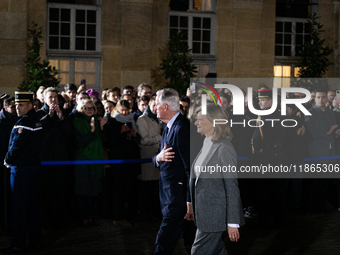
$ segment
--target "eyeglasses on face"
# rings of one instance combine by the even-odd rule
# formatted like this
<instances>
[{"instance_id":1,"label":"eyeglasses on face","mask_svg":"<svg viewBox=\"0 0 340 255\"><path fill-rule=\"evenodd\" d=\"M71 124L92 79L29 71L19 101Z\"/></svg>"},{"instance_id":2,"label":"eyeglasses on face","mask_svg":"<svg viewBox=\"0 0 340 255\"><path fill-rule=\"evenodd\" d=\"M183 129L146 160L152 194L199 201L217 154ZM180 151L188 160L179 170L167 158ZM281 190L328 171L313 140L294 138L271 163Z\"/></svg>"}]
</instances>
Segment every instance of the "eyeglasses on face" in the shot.
<instances>
[{"instance_id":1,"label":"eyeglasses on face","mask_svg":"<svg viewBox=\"0 0 340 255\"><path fill-rule=\"evenodd\" d=\"M94 112L95 108L93 107L89 107L85 106L87 107L82 108L86 110L91 111L93 110Z\"/></svg>"}]
</instances>

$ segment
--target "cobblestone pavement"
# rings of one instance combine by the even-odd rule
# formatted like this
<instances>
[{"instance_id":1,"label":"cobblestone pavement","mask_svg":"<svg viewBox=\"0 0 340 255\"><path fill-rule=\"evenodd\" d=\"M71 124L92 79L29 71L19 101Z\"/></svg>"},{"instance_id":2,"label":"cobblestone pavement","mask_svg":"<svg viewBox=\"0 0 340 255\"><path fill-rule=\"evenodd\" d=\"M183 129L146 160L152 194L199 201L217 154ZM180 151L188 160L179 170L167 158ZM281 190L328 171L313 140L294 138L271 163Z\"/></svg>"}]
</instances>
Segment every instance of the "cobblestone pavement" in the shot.
<instances>
[{"instance_id":1,"label":"cobblestone pavement","mask_svg":"<svg viewBox=\"0 0 340 255\"><path fill-rule=\"evenodd\" d=\"M279 227L265 228L259 228L256 223L256 219L247 219L247 224L240 229L241 238L238 243L232 243L227 239L226 244L229 255L237 254L252 255L273 255L314 254L319 255L340 254L340 212L332 208L330 213L316 215L312 214L298 215L291 215L286 218L283 225ZM100 255L104 254L133 255L153 254L154 243L160 222L152 221L136 221L132 227L121 228L113 225L111 221L107 219L98 219L99 226L87 228L76 225L64 227L57 230L43 231L43 246L39 254L44 255L59 255L96 254ZM0 248L8 246L11 237L2 235L0 237ZM182 255L186 253L182 241L180 241L177 246L174 254Z\"/></svg>"}]
</instances>

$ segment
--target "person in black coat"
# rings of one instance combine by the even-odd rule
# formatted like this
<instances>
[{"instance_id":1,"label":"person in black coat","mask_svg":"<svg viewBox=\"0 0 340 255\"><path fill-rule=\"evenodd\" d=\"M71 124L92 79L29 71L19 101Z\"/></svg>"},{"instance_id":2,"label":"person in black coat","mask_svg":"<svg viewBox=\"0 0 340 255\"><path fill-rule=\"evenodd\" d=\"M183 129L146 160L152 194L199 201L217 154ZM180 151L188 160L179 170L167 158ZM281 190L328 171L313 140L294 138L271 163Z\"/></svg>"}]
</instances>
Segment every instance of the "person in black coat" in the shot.
<instances>
[{"instance_id":1,"label":"person in black coat","mask_svg":"<svg viewBox=\"0 0 340 255\"><path fill-rule=\"evenodd\" d=\"M2 163L8 149L8 144L11 132L13 127L17 120L16 108L15 107L14 97L10 97L12 98L5 99L4 102L4 107L0 112L0 141L1 139L0 148L0 158Z\"/></svg>"},{"instance_id":2,"label":"person in black coat","mask_svg":"<svg viewBox=\"0 0 340 255\"><path fill-rule=\"evenodd\" d=\"M116 106L116 110L112 114L112 118L109 119L106 128L107 140L109 148L109 159L136 159L140 158L139 143L140 137L137 132L137 128L134 119L134 115L130 111L130 103L126 100L119 100ZM125 209L125 203L128 202L130 209L134 210L135 206L137 206L137 202L132 197L137 198L137 194L131 194L133 183L137 183L137 176L140 172L140 168L138 164L115 164L111 166L111 184L112 188L111 192L113 201L111 210L114 224L120 226L131 226L131 223L127 221L128 215Z\"/></svg>"},{"instance_id":3,"label":"person in black coat","mask_svg":"<svg viewBox=\"0 0 340 255\"><path fill-rule=\"evenodd\" d=\"M0 112L0 158L1 162L3 162L8 149L8 144L11 132L13 127L17 120L16 108L15 107L14 97L11 97L4 100L4 108ZM2 163L0 167L0 181L1 185L0 192L0 205L3 206L3 210L0 211L0 226L4 225L6 220L9 221L4 217L6 216L5 211L5 207L7 210L6 212L9 216L9 203L10 199L9 184L9 172L6 171ZM6 205L5 203L6 200Z\"/></svg>"},{"instance_id":4,"label":"person in black coat","mask_svg":"<svg viewBox=\"0 0 340 255\"><path fill-rule=\"evenodd\" d=\"M71 124L66 117L60 107L58 97L58 93L53 87L45 88L44 95L44 99L45 103L41 109L37 111L37 114L42 123L44 136L42 142L43 151L42 156L42 161L53 161L68 160L68 152L66 146L66 135L72 132L72 128ZM67 176L72 175L71 170L73 169L68 166L63 167L50 165L42 166L42 179L43 223L45 227L58 226L63 222L62 217L69 215L69 210L66 206L71 204L66 202L70 197L72 184Z\"/></svg>"}]
</instances>

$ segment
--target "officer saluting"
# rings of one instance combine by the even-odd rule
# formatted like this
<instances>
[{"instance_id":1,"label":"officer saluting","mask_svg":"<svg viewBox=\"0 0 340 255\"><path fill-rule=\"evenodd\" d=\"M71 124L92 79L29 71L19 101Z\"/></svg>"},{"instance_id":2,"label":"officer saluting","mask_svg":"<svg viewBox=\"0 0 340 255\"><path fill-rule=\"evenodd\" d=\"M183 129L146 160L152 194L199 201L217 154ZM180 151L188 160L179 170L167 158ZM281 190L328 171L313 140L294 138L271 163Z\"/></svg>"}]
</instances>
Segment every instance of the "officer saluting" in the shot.
<instances>
[{"instance_id":1,"label":"officer saluting","mask_svg":"<svg viewBox=\"0 0 340 255\"><path fill-rule=\"evenodd\" d=\"M42 126L40 121L33 107L33 93L29 92L15 92L15 97L16 111L19 119L14 126L11 133L8 150L4 163L6 167L11 168L10 172L12 200L13 226L11 247L1 250L4 253L19 253L23 251L25 247L26 237L27 232L29 229L29 236L32 247L39 248L41 240L41 231L39 219L38 192L41 158L41 142L43 137Z\"/></svg>"}]
</instances>

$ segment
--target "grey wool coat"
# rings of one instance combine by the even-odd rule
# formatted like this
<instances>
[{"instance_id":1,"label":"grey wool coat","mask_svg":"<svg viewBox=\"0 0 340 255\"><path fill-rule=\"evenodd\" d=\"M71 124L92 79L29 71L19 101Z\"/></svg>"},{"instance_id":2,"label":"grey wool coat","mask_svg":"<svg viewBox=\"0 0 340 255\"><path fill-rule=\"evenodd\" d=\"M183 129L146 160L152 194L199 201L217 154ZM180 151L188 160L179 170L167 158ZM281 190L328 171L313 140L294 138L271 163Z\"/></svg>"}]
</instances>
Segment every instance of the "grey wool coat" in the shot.
<instances>
[{"instance_id":1,"label":"grey wool coat","mask_svg":"<svg viewBox=\"0 0 340 255\"><path fill-rule=\"evenodd\" d=\"M202 171L196 175L194 172L195 164L199 156L202 152L202 149L194 161L191 169L190 182L189 184L195 224L200 231L205 232L218 232L227 231L227 223L243 225L245 223L243 213L237 177L237 173L232 173L216 172L212 174ZM207 155L203 161L202 166L228 166L229 164L236 167L237 163L236 153L232 144L227 139L223 139L213 143Z\"/></svg>"},{"instance_id":2,"label":"grey wool coat","mask_svg":"<svg viewBox=\"0 0 340 255\"><path fill-rule=\"evenodd\" d=\"M150 158L154 155L158 148L162 137L160 133L161 127L160 123L152 119L144 112L137 120L136 122L139 132L141 136L140 147L141 151L140 151L142 159L146 158ZM159 180L159 170L151 163L145 163L141 165L141 173L137 178L144 181L151 180Z\"/></svg>"}]
</instances>

